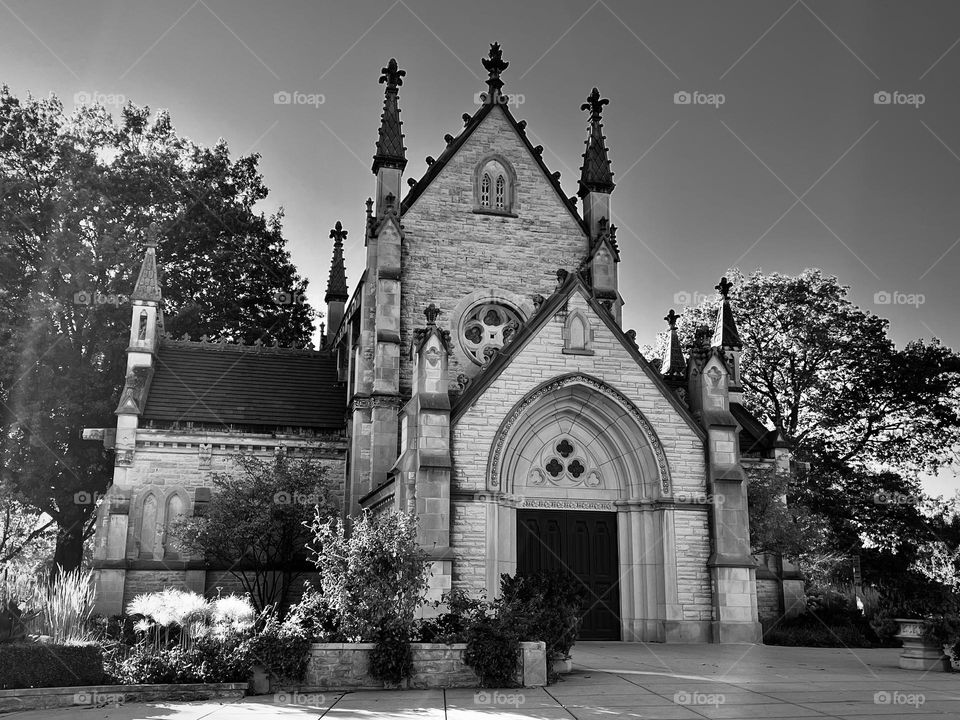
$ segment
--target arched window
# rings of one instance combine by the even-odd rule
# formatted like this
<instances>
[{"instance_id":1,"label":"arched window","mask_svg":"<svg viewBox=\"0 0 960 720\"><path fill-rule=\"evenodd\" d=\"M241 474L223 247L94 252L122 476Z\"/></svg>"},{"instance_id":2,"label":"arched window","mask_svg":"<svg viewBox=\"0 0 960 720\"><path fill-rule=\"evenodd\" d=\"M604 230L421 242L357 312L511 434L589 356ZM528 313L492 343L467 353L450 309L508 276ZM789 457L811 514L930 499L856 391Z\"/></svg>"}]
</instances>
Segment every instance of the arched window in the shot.
<instances>
[{"instance_id":1,"label":"arched window","mask_svg":"<svg viewBox=\"0 0 960 720\"><path fill-rule=\"evenodd\" d=\"M568 315L563 333L564 343L563 353L570 354L593 354L592 343L592 332L590 324L585 315L579 310L573 310Z\"/></svg>"},{"instance_id":2,"label":"arched window","mask_svg":"<svg viewBox=\"0 0 960 720\"><path fill-rule=\"evenodd\" d=\"M174 543L171 539L171 532L175 524L183 517L185 509L185 504L182 497L178 494L174 494L168 498L165 517L163 538L164 544L164 557L177 557L179 556Z\"/></svg>"},{"instance_id":3,"label":"arched window","mask_svg":"<svg viewBox=\"0 0 960 720\"><path fill-rule=\"evenodd\" d=\"M514 213L515 199L515 180L516 176L506 160L497 155L481 161L476 168L474 181L475 203L474 207L476 211L509 214Z\"/></svg>"},{"instance_id":4,"label":"arched window","mask_svg":"<svg viewBox=\"0 0 960 720\"><path fill-rule=\"evenodd\" d=\"M138 336L138 340L141 341L145 340L147 331L148 315L147 311L145 309L140 311L139 317Z\"/></svg>"},{"instance_id":5,"label":"arched window","mask_svg":"<svg viewBox=\"0 0 960 720\"><path fill-rule=\"evenodd\" d=\"M155 495L151 493L146 496L143 502L141 512L141 523L139 543L139 554L141 558L153 558L156 539L158 502Z\"/></svg>"}]
</instances>

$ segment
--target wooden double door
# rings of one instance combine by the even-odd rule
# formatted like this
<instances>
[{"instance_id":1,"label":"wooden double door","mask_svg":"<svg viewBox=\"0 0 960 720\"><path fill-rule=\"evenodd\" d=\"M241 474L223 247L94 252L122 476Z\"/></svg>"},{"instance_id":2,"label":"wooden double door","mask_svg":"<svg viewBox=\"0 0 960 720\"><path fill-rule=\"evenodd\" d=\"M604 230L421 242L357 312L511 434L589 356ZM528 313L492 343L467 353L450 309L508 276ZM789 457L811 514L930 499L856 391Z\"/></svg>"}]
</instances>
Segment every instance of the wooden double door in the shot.
<instances>
[{"instance_id":1,"label":"wooden double door","mask_svg":"<svg viewBox=\"0 0 960 720\"><path fill-rule=\"evenodd\" d=\"M613 512L550 510L518 510L517 523L517 553L518 571L569 570L583 583L585 591L585 614L579 637L584 640L617 640L621 639L617 529L617 514Z\"/></svg>"}]
</instances>

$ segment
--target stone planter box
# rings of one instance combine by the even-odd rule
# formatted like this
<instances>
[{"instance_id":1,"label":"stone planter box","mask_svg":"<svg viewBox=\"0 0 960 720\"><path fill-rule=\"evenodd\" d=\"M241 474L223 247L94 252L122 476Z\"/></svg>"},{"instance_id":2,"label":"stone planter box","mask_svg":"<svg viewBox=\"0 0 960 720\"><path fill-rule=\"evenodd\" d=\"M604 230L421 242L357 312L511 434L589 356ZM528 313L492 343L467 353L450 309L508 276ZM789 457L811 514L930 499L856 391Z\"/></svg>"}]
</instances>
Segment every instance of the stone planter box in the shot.
<instances>
[{"instance_id":1,"label":"stone planter box","mask_svg":"<svg viewBox=\"0 0 960 720\"><path fill-rule=\"evenodd\" d=\"M368 689L382 689L385 685L369 674L369 659L374 643L314 643L311 648L309 664L301 691ZM413 658L413 674L402 686L406 688L437 688L478 687L478 677L463 659L466 644L413 643L411 647ZM517 681L525 687L537 687L546 685L546 651L544 642L522 642L521 647L522 661Z\"/></svg>"},{"instance_id":2,"label":"stone planter box","mask_svg":"<svg viewBox=\"0 0 960 720\"><path fill-rule=\"evenodd\" d=\"M89 707L120 705L130 702L144 702L176 700L240 699L246 694L248 683L208 683L204 684L170 684L114 685L10 689L0 690L0 712L37 709L58 708L76 706Z\"/></svg>"},{"instance_id":3,"label":"stone planter box","mask_svg":"<svg viewBox=\"0 0 960 720\"><path fill-rule=\"evenodd\" d=\"M951 668L950 659L943 653L943 648L936 643L927 641L922 637L923 619L908 619L894 618L900 625L899 633L894 637L902 641L903 646L899 659L899 667L904 669L940 672L949 672Z\"/></svg>"}]
</instances>

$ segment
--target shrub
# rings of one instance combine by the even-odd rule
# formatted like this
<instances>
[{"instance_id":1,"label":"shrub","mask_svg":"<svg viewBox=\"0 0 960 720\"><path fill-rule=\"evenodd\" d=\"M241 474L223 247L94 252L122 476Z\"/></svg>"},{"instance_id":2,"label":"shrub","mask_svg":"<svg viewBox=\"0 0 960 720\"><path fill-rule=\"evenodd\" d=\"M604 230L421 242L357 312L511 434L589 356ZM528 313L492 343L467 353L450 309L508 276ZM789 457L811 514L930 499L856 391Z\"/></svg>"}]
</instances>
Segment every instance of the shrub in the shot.
<instances>
[{"instance_id":1,"label":"shrub","mask_svg":"<svg viewBox=\"0 0 960 720\"><path fill-rule=\"evenodd\" d=\"M467 632L467 645L464 655L464 660L478 675L481 687L505 688L517 686L516 678L521 662L520 655L519 638L514 629L502 620L496 618L475 623Z\"/></svg>"},{"instance_id":2,"label":"shrub","mask_svg":"<svg viewBox=\"0 0 960 720\"><path fill-rule=\"evenodd\" d=\"M375 646L370 655L370 669L371 675L385 683L396 685L412 674L413 660L408 630L394 623L382 627L378 633L375 642Z\"/></svg>"},{"instance_id":3,"label":"shrub","mask_svg":"<svg viewBox=\"0 0 960 720\"><path fill-rule=\"evenodd\" d=\"M446 606L447 610L436 617L417 621L414 628L414 635L420 642L433 643L466 643L470 627L477 622L486 620L491 607L483 598L471 598L462 590L451 590L444 593L440 601L433 604L435 608Z\"/></svg>"},{"instance_id":4,"label":"shrub","mask_svg":"<svg viewBox=\"0 0 960 720\"><path fill-rule=\"evenodd\" d=\"M262 619L262 629L246 641L245 649L252 664L262 666L270 677L279 682L299 683L303 678L308 665L311 640L301 628L290 622L281 623L271 612Z\"/></svg>"},{"instance_id":5,"label":"shrub","mask_svg":"<svg viewBox=\"0 0 960 720\"><path fill-rule=\"evenodd\" d=\"M582 621L583 585L572 574L560 571L542 571L528 574L519 573L513 577L501 575L501 596L497 602L498 616L511 625L524 641L545 641L548 660L566 659L574 643Z\"/></svg>"},{"instance_id":6,"label":"shrub","mask_svg":"<svg viewBox=\"0 0 960 720\"><path fill-rule=\"evenodd\" d=\"M126 655L120 652L108 655L105 665L107 672L116 682L124 684L243 682L248 680L252 667L250 656L242 639L238 637L221 638L208 635L197 638L191 649L178 647L160 649L147 645L139 645Z\"/></svg>"},{"instance_id":7,"label":"shrub","mask_svg":"<svg viewBox=\"0 0 960 720\"><path fill-rule=\"evenodd\" d=\"M841 625L826 625L811 614L805 614L798 617L782 621L764 633L763 642L768 645L803 647L852 647L866 648L875 646L874 640L859 627L847 624Z\"/></svg>"},{"instance_id":8,"label":"shrub","mask_svg":"<svg viewBox=\"0 0 960 720\"><path fill-rule=\"evenodd\" d=\"M92 685L102 684L105 680L103 654L100 648L94 644L65 645L44 643L16 643L0 645L0 689Z\"/></svg>"},{"instance_id":9,"label":"shrub","mask_svg":"<svg viewBox=\"0 0 960 720\"><path fill-rule=\"evenodd\" d=\"M309 639L318 642L345 642L346 639L340 629L337 615L321 593L311 586L307 584L300 601L290 608L284 624L300 631Z\"/></svg>"}]
</instances>

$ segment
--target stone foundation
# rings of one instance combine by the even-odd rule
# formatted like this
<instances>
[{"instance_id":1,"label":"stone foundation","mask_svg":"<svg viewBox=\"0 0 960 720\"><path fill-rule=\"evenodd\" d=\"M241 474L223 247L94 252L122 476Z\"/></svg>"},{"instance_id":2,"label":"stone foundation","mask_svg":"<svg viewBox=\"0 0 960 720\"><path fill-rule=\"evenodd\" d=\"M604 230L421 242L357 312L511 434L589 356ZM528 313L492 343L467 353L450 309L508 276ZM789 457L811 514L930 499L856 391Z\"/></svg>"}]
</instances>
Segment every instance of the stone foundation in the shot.
<instances>
[{"instance_id":1,"label":"stone foundation","mask_svg":"<svg viewBox=\"0 0 960 720\"><path fill-rule=\"evenodd\" d=\"M117 706L132 702L146 702L180 700L193 701L215 699L238 699L244 697L248 683L206 683L200 684L99 685L93 686L38 688L0 690L0 712L71 707L81 707L88 708Z\"/></svg>"}]
</instances>

